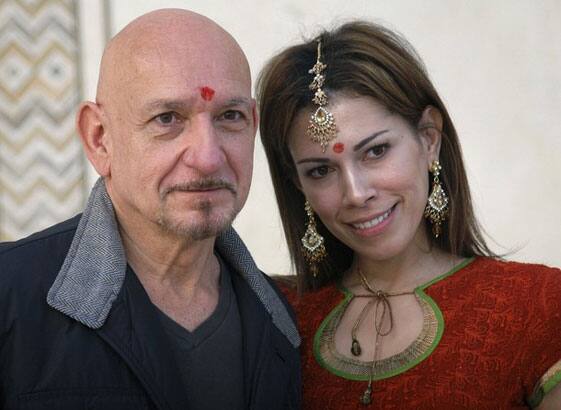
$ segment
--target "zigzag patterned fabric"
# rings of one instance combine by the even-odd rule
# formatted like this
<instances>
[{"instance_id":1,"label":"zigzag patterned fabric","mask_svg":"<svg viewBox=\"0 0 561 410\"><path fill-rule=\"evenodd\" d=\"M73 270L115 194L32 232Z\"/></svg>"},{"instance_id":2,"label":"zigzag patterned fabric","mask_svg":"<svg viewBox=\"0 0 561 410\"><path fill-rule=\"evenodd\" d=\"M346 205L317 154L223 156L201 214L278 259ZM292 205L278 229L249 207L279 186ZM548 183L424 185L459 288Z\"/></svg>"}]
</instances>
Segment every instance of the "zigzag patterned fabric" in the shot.
<instances>
[{"instance_id":1,"label":"zigzag patterned fabric","mask_svg":"<svg viewBox=\"0 0 561 410\"><path fill-rule=\"evenodd\" d=\"M80 99L79 64L79 37L77 28L76 3L70 0L0 0L0 240L13 240L69 217L82 209L87 193L86 164L74 126L75 109Z\"/></svg>"}]
</instances>

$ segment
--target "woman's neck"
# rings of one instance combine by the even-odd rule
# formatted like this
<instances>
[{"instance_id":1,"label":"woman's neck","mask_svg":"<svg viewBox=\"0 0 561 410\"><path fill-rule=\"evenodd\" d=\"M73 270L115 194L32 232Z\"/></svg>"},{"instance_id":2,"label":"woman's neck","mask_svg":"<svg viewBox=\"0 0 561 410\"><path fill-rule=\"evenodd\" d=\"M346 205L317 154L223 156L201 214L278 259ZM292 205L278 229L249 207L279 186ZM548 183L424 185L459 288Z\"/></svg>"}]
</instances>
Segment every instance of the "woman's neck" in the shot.
<instances>
[{"instance_id":1,"label":"woman's neck","mask_svg":"<svg viewBox=\"0 0 561 410\"><path fill-rule=\"evenodd\" d=\"M385 260L374 260L356 254L352 266L343 278L343 285L352 291L361 288L358 269L360 269L368 281L378 289L388 292L409 291L447 272L463 259L434 247L429 251L424 251L420 249L416 252L410 252Z\"/></svg>"}]
</instances>

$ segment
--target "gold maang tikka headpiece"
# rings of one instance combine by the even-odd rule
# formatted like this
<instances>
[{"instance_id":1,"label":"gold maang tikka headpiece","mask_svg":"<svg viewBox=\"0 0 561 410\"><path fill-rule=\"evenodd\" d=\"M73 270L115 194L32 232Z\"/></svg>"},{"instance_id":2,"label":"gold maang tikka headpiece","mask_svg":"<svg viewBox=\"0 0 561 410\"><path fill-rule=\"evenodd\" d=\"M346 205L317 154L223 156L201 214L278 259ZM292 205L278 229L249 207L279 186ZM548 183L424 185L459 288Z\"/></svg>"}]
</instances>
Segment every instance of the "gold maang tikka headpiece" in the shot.
<instances>
[{"instance_id":1,"label":"gold maang tikka headpiece","mask_svg":"<svg viewBox=\"0 0 561 410\"><path fill-rule=\"evenodd\" d=\"M312 91L316 90L312 101L319 106L311 116L307 132L313 142L320 144L324 153L330 141L336 137L336 125L332 114L325 107L328 103L327 94L321 89L325 81L325 76L321 73L326 69L327 65L321 62L321 40L318 40L317 53L317 59L315 65L307 72L314 74L314 78L309 87Z\"/></svg>"}]
</instances>

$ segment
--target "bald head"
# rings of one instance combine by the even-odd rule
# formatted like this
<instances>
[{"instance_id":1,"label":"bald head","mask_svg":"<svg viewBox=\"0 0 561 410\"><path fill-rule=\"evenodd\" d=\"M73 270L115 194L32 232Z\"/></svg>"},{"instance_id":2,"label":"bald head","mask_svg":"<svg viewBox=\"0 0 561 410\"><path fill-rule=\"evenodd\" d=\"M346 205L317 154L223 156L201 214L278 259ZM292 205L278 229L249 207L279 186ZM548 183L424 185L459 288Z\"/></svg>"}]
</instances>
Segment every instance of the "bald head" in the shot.
<instances>
[{"instance_id":1,"label":"bald head","mask_svg":"<svg viewBox=\"0 0 561 410\"><path fill-rule=\"evenodd\" d=\"M179 9L163 9L148 13L132 21L109 42L104 52L101 64L97 93L97 102L108 105L114 100L121 104L120 98L130 86L131 82L137 80L145 74L146 67L150 66L157 73L160 67L184 71L188 70L195 76L190 80L201 82L205 80L204 73L208 72L216 77L231 78L247 82L247 87L252 87L248 62L242 50L232 36L210 19L191 11Z\"/></svg>"}]
</instances>

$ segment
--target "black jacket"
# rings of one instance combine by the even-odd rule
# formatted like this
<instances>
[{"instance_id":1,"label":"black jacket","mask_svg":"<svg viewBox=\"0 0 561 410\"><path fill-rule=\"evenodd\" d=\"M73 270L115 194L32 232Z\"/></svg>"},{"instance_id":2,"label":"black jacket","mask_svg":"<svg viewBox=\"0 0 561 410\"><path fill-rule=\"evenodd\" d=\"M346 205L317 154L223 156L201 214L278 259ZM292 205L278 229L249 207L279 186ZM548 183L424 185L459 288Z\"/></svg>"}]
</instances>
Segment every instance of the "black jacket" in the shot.
<instances>
[{"instance_id":1,"label":"black jacket","mask_svg":"<svg viewBox=\"0 0 561 410\"><path fill-rule=\"evenodd\" d=\"M189 409L189 386L182 385L180 373L154 307L134 274L127 273L121 288L112 303L105 322L96 330L49 306L45 300L64 262L76 232L79 216L17 242L0 244L0 409L120 409ZM245 399L249 409L300 409L300 369L298 349L281 331L243 275L233 274L232 279L242 321ZM220 386L216 386L215 394L220 394ZM221 250L221 256L228 259Z\"/></svg>"}]
</instances>

